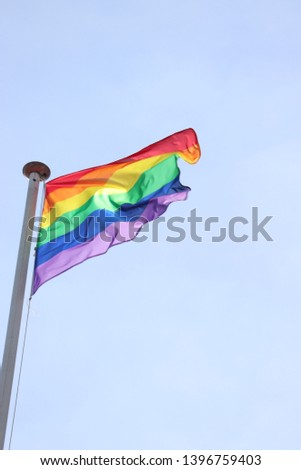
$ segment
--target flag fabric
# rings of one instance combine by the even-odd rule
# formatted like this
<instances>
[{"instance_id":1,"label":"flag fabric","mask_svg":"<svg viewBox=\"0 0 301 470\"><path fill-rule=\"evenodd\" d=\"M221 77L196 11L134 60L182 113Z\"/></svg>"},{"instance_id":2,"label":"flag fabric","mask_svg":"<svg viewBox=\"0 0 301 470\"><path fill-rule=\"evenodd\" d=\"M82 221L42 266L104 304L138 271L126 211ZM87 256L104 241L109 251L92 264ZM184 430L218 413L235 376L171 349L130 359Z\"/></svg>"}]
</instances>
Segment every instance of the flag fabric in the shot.
<instances>
[{"instance_id":1,"label":"flag fabric","mask_svg":"<svg viewBox=\"0 0 301 470\"><path fill-rule=\"evenodd\" d=\"M193 129L186 129L153 144L132 155L112 163L87 169L56 178L47 183L42 218L36 250L35 264L32 291L32 296L42 284L76 265L92 257L106 253L109 248L134 238L144 224L157 218L165 212L170 203L186 199L190 188L182 185L179 180L180 171L177 164L178 157L192 164L197 162L200 157L200 149L196 134Z\"/></svg>"}]
</instances>

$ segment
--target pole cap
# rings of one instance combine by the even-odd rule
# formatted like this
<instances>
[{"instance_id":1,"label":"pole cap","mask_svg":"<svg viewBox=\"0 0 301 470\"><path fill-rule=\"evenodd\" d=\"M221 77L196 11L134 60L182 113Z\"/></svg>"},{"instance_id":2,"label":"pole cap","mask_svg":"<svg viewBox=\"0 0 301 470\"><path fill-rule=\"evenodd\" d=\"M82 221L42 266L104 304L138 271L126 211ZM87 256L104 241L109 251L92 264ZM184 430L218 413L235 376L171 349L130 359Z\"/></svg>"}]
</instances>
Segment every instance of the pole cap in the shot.
<instances>
[{"instance_id":1,"label":"pole cap","mask_svg":"<svg viewBox=\"0 0 301 470\"><path fill-rule=\"evenodd\" d=\"M26 164L23 168L23 174L28 178L29 178L31 173L38 173L40 178L40 181L46 180L50 177L51 172L49 168L46 164L37 161L33 161Z\"/></svg>"}]
</instances>

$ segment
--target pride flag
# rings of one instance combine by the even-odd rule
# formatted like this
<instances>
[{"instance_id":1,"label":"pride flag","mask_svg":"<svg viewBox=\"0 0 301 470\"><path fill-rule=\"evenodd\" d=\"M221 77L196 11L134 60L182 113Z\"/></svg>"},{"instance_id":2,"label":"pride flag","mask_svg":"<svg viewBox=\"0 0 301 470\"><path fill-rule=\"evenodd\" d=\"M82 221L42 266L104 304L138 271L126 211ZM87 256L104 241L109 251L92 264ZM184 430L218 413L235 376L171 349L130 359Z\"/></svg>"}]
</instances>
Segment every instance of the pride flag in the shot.
<instances>
[{"instance_id":1,"label":"pride flag","mask_svg":"<svg viewBox=\"0 0 301 470\"><path fill-rule=\"evenodd\" d=\"M170 203L186 199L190 188L182 185L179 180L180 172L176 161L180 157L188 163L196 163L200 157L200 149L196 134L193 129L186 129L153 144L126 158L101 166L91 168L56 178L47 183L42 219L36 250L34 276L32 292L33 295L42 284L78 264L92 257L106 253L109 248L134 238L144 224L157 218L165 212Z\"/></svg>"}]
</instances>

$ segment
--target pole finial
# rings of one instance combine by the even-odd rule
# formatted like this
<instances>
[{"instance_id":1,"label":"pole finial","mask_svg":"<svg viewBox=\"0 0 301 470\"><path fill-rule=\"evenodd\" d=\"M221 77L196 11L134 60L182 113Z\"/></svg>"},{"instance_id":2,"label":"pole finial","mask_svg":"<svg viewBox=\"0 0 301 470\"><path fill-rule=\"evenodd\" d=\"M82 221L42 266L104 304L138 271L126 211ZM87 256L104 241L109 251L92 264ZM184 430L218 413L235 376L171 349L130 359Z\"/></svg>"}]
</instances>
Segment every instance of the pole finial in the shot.
<instances>
[{"instance_id":1,"label":"pole finial","mask_svg":"<svg viewBox=\"0 0 301 470\"><path fill-rule=\"evenodd\" d=\"M33 161L26 164L23 168L23 173L28 179L30 175L30 174L34 172L38 173L40 177L40 181L46 180L50 177L51 172L49 168L46 164L37 161Z\"/></svg>"}]
</instances>

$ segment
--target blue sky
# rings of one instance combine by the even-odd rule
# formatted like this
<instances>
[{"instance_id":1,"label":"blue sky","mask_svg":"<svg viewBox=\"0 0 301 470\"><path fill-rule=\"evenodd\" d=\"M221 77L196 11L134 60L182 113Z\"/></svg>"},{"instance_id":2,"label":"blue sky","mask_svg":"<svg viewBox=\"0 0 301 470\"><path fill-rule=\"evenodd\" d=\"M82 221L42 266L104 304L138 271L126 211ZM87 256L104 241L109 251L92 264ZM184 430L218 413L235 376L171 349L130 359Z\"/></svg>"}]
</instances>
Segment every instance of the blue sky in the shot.
<instances>
[{"instance_id":1,"label":"blue sky","mask_svg":"<svg viewBox=\"0 0 301 470\"><path fill-rule=\"evenodd\" d=\"M193 0L57 1L50 2L2 0L0 9L1 99L2 231L1 294L2 306L0 343L3 347L27 184L21 169L26 162L39 159L50 166L53 177L116 160L181 129L193 127L198 134L203 156L195 167L181 162L181 182L193 188L186 202L171 205L167 215L187 218L193 208L201 218L219 217L223 227L235 216L251 218L251 207L258 207L259 217L274 216L266 227L274 241L269 243L260 235L258 241L212 243L202 224L198 227L204 242L194 242L188 235L182 243L166 243L167 227L160 225L158 242L126 243L109 251L105 256L94 258L42 286L33 299L12 445L12 449L300 449L301 416L300 337L300 150L300 1L233 0L229 2ZM237 227L238 234L250 233L249 225Z\"/></svg>"}]
</instances>

